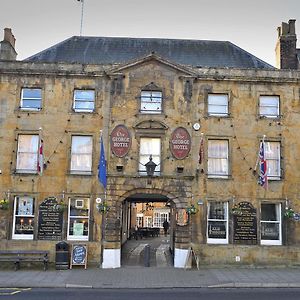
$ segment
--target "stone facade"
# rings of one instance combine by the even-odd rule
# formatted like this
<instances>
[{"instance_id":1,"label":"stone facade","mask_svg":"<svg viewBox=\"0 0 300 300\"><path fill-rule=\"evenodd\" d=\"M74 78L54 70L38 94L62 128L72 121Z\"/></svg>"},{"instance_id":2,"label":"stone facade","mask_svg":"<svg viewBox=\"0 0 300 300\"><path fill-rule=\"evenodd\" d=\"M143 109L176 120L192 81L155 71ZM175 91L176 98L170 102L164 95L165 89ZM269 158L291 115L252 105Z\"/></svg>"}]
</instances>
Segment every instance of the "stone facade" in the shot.
<instances>
[{"instance_id":1,"label":"stone facade","mask_svg":"<svg viewBox=\"0 0 300 300\"><path fill-rule=\"evenodd\" d=\"M172 216L171 226L176 267L184 267L189 248L193 247L202 264L228 264L237 262L237 255L242 264L297 263L299 259L300 226L297 221L284 218L285 207L291 207L296 212L300 212L298 181L300 177L299 164L300 147L297 141L298 131L300 127L300 92L299 88L300 74L297 70L271 70L224 68L201 68L179 65L152 53L135 61L114 66L10 61L0 61L0 99L1 191L4 197L9 197L9 211L0 211L0 249L37 248L50 250L53 262L56 241L42 241L37 239L38 206L45 198L53 196L68 204L68 199L73 197L90 198L88 249L89 262L99 264L103 256L103 267L119 267L121 263L120 253L122 244L129 237L128 218L131 200L137 196L150 203L154 199L170 201ZM16 173L16 164L19 134L38 134L43 140L45 167L43 175ZM234 226L232 208L242 202L251 203L256 210L257 224L257 245L235 244L233 240ZM14 217L14 198L23 195L29 195L35 198L35 223L33 240L27 241L12 239ZM269 181L268 190L257 184L258 172L256 165L260 143L264 135L268 141L278 142L280 146L279 177ZM90 174L71 174L70 169L72 135L87 135L92 137L92 170ZM161 155L160 174L152 177L141 175L139 171L141 137L161 138ZM208 206L214 202L226 204L227 243L208 243ZM280 208L279 229L281 237L278 245L261 245L262 204L273 204ZM211 176L208 171L209 153L208 145L211 140L226 141L228 145L228 173L225 177ZM170 150L170 136L178 126L185 128L191 137L191 150L184 159L175 159ZM111 152L110 133L120 124L126 126L132 139L130 150L124 157L118 157ZM162 93L162 112L153 114L140 112L141 92L149 86L156 86ZM95 110L90 113L73 111L73 89L95 90ZM38 88L42 90L42 110L33 111L20 108L20 95L23 87ZM260 96L279 96L279 114L275 117L261 117L259 109ZM213 115L209 113L208 94L228 95L228 115ZM105 192L97 177L97 167L100 154L99 139L102 130L107 165L107 187ZM190 214L187 225L177 224L178 212L192 205L196 207L196 214ZM96 198L106 199L110 211L101 215L97 210ZM65 209L62 239L67 239L69 211ZM203 162L199 163L200 138L203 137ZM195 123L200 123L200 130L196 127Z\"/></svg>"}]
</instances>

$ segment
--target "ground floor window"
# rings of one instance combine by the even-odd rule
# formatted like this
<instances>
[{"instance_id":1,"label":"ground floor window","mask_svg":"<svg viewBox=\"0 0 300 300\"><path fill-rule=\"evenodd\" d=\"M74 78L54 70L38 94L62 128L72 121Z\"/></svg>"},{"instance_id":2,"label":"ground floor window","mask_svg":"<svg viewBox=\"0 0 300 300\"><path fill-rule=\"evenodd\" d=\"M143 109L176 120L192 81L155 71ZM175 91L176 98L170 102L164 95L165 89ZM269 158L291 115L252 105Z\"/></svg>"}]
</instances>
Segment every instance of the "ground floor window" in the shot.
<instances>
[{"instance_id":1,"label":"ground floor window","mask_svg":"<svg viewBox=\"0 0 300 300\"><path fill-rule=\"evenodd\" d=\"M137 214L136 219L136 223L137 227L143 227L143 214Z\"/></svg>"},{"instance_id":2,"label":"ground floor window","mask_svg":"<svg viewBox=\"0 0 300 300\"><path fill-rule=\"evenodd\" d=\"M154 211L154 218L153 227L162 228L163 228L163 223L166 219L169 223L169 212L163 211Z\"/></svg>"},{"instance_id":3,"label":"ground floor window","mask_svg":"<svg viewBox=\"0 0 300 300\"><path fill-rule=\"evenodd\" d=\"M145 227L153 227L153 220L152 216L145 216Z\"/></svg>"},{"instance_id":4,"label":"ground floor window","mask_svg":"<svg viewBox=\"0 0 300 300\"><path fill-rule=\"evenodd\" d=\"M34 236L34 209L35 211L34 202L34 198L27 196L16 196L14 202L14 213L13 222L12 239L21 239L32 240Z\"/></svg>"},{"instance_id":5,"label":"ground floor window","mask_svg":"<svg viewBox=\"0 0 300 300\"><path fill-rule=\"evenodd\" d=\"M279 203L273 204L275 203L262 203L261 206L261 219L260 223L261 227L261 244L264 245L281 245L282 243L282 235L281 212L281 204Z\"/></svg>"},{"instance_id":6,"label":"ground floor window","mask_svg":"<svg viewBox=\"0 0 300 300\"><path fill-rule=\"evenodd\" d=\"M73 240L88 241L89 237L89 217L90 211L89 198L69 198L68 221L68 233L67 240Z\"/></svg>"},{"instance_id":7,"label":"ground floor window","mask_svg":"<svg viewBox=\"0 0 300 300\"><path fill-rule=\"evenodd\" d=\"M213 201L208 203L207 227L207 243L216 244L227 244L228 242L228 202L217 202Z\"/></svg>"}]
</instances>

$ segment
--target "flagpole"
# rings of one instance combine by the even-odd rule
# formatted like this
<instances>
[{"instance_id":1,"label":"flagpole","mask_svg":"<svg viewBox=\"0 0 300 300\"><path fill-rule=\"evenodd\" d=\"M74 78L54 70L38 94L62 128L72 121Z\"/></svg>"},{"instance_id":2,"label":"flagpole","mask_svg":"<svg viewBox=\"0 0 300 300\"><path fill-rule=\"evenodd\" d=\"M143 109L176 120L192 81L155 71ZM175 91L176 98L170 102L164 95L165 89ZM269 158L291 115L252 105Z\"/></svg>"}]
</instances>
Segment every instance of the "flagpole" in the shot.
<instances>
[{"instance_id":1,"label":"flagpole","mask_svg":"<svg viewBox=\"0 0 300 300\"><path fill-rule=\"evenodd\" d=\"M76 0L81 2L81 17L80 32L80 36L82 36L83 21L84 11L84 0Z\"/></svg>"}]
</instances>

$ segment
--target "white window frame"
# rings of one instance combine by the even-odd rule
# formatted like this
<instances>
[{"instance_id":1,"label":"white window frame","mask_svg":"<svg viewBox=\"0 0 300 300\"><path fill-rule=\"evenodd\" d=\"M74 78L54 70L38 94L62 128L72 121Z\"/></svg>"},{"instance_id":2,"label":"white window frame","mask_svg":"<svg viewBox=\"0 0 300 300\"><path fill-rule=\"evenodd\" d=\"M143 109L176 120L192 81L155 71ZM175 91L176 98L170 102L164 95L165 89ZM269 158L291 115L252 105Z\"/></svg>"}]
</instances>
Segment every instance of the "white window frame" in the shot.
<instances>
[{"instance_id":1,"label":"white window frame","mask_svg":"<svg viewBox=\"0 0 300 300\"><path fill-rule=\"evenodd\" d=\"M279 203L262 203L261 206L261 214L260 227L261 245L282 245L282 225L281 206L283 204ZM279 230L279 239L275 240L272 240L262 239L262 228L263 224L278 224ZM278 217L278 220L262 220L262 204L275 205L276 213Z\"/></svg>"},{"instance_id":2,"label":"white window frame","mask_svg":"<svg viewBox=\"0 0 300 300\"><path fill-rule=\"evenodd\" d=\"M140 213L139 212L136 216L136 223L137 227L144 227L144 215Z\"/></svg>"},{"instance_id":3,"label":"white window frame","mask_svg":"<svg viewBox=\"0 0 300 300\"><path fill-rule=\"evenodd\" d=\"M153 227L156 228L163 228L163 223L166 219L168 223L169 221L169 214L170 212L166 210L158 209L154 209L153 214Z\"/></svg>"},{"instance_id":4,"label":"white window frame","mask_svg":"<svg viewBox=\"0 0 300 300\"><path fill-rule=\"evenodd\" d=\"M207 101L208 105L208 115L211 116L225 117L229 115L229 98L228 94L215 94L211 93L209 94L208 95Z\"/></svg>"},{"instance_id":5,"label":"white window frame","mask_svg":"<svg viewBox=\"0 0 300 300\"><path fill-rule=\"evenodd\" d=\"M268 180L281 180L281 143L278 141L265 141L265 157L267 164L267 172ZM273 172L272 174L271 170L272 171L270 168L270 163L271 161L275 163L278 173ZM277 149L277 154L276 152L274 156L273 154L272 156L270 144L271 145L277 146L273 148L276 149Z\"/></svg>"},{"instance_id":6,"label":"white window frame","mask_svg":"<svg viewBox=\"0 0 300 300\"><path fill-rule=\"evenodd\" d=\"M17 240L33 240L34 238L35 215L35 200L33 197L27 196L15 196L14 201L14 211L13 218L12 235L12 239ZM22 218L23 220L27 218L29 218L27 226L32 226L33 233L31 234L25 234L15 233L16 227L16 218ZM31 213L25 213L19 212L17 214L17 208L18 206L20 212L20 208L19 206L21 201L24 201L25 204L29 199L31 203L32 201ZM24 205L23 210L27 207ZM28 209L30 209L30 206L28 206ZM17 206L17 202L19 202L18 204Z\"/></svg>"},{"instance_id":7,"label":"white window frame","mask_svg":"<svg viewBox=\"0 0 300 300\"><path fill-rule=\"evenodd\" d=\"M69 198L68 209L68 217L67 236L67 240L74 241L88 241L89 239L89 231L90 223L89 225L90 219L90 199L88 198L83 198L77 197L79 198ZM74 219L86 220L88 225L87 226L87 231L88 229L87 235L76 235L70 234L70 228L71 220ZM76 204L77 199L78 200L83 200L84 202L84 206L87 205L88 213L88 215L86 216L72 216L71 213L71 201L74 200Z\"/></svg>"},{"instance_id":8,"label":"white window frame","mask_svg":"<svg viewBox=\"0 0 300 300\"><path fill-rule=\"evenodd\" d=\"M278 118L280 115L280 98L279 96L271 95L263 95L259 97L259 113L260 117L271 118ZM266 110L271 109L269 108L276 110L276 113L272 114L266 112ZM266 103L262 104L262 101Z\"/></svg>"},{"instance_id":9,"label":"white window frame","mask_svg":"<svg viewBox=\"0 0 300 300\"><path fill-rule=\"evenodd\" d=\"M207 244L228 244L229 238L228 209L228 202L214 201L210 201L208 202L207 213L207 229L206 233L207 237ZM209 234L210 226L209 222L217 222L215 223L221 222L225 222L226 238L209 238ZM224 219L219 219L209 218L211 206L212 203L223 204L224 215Z\"/></svg>"},{"instance_id":10,"label":"white window frame","mask_svg":"<svg viewBox=\"0 0 300 300\"><path fill-rule=\"evenodd\" d=\"M22 110L37 111L38 111L42 109L42 89L40 88L22 88L21 93L20 109ZM40 93L40 97L25 97L25 95L24 95L26 91L39 91ZM36 100L37 104L39 101L39 107L33 107L27 106L29 107L24 106L26 102L27 101L31 101L35 102Z\"/></svg>"},{"instance_id":11,"label":"white window frame","mask_svg":"<svg viewBox=\"0 0 300 300\"><path fill-rule=\"evenodd\" d=\"M95 111L95 90L90 90L76 89L74 90L73 103L73 110L76 112L84 112L91 113ZM79 97L80 95L84 95L84 93L91 93L92 99L91 99L87 97ZM76 106L79 104L88 104L87 107L79 108ZM92 107L90 108L89 106L91 105Z\"/></svg>"},{"instance_id":12,"label":"white window frame","mask_svg":"<svg viewBox=\"0 0 300 300\"><path fill-rule=\"evenodd\" d=\"M19 134L18 137L17 151L16 164L16 173L26 173L35 174L39 171L37 170L38 160L38 153L40 140L38 134ZM25 149L25 145L21 145L23 136L24 137L31 137L31 142L29 147ZM21 168L24 163L23 161L26 157L27 156L31 157L32 161L28 163L26 163L30 166L26 168Z\"/></svg>"},{"instance_id":13,"label":"white window frame","mask_svg":"<svg viewBox=\"0 0 300 300\"><path fill-rule=\"evenodd\" d=\"M161 114L162 112L162 93L161 91L143 90L142 92L141 90L140 107L140 111L141 113L152 114ZM156 105L156 109L152 109L155 107Z\"/></svg>"},{"instance_id":14,"label":"white window frame","mask_svg":"<svg viewBox=\"0 0 300 300\"><path fill-rule=\"evenodd\" d=\"M139 174L142 175L147 175L145 164L150 161L149 160L150 155L152 155L152 161L157 165L155 169L154 175L160 175L160 170L161 170L160 166L161 158L161 138L155 138L141 137L140 140L140 144L139 165Z\"/></svg>"},{"instance_id":15,"label":"white window frame","mask_svg":"<svg viewBox=\"0 0 300 300\"><path fill-rule=\"evenodd\" d=\"M208 162L207 169L208 177L211 178L222 178L227 179L229 176L229 140L223 139L209 139L208 142ZM211 147L213 143L222 143L226 144L226 147L227 151L224 155L220 156L216 156L215 154L211 153L210 148ZM221 170L212 170L213 162L216 161L223 162L225 171L224 172L220 169Z\"/></svg>"},{"instance_id":16,"label":"white window frame","mask_svg":"<svg viewBox=\"0 0 300 300\"><path fill-rule=\"evenodd\" d=\"M93 137L89 135L72 135L71 140L71 147L70 168L70 172L71 174L90 175L92 172L92 167L93 163L92 159L93 149ZM81 139L86 139L89 137L91 146L90 151L82 152L76 152L74 148L75 148L74 144L76 139L80 140ZM81 166L81 168L77 168L78 163L79 159L82 156L86 156L87 161L90 161L90 166L88 166L88 168Z\"/></svg>"}]
</instances>

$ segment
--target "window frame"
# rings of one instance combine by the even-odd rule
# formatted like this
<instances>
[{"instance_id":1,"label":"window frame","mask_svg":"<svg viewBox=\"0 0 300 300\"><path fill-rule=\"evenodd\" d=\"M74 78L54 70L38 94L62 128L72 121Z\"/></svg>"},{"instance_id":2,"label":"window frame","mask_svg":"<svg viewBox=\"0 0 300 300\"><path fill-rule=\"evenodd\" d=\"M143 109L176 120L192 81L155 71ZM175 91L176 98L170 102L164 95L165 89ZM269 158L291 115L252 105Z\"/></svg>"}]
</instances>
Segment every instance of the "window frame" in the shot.
<instances>
[{"instance_id":1,"label":"window frame","mask_svg":"<svg viewBox=\"0 0 300 300\"><path fill-rule=\"evenodd\" d=\"M13 216L12 233L12 239L15 240L34 240L35 228L35 198L31 196L23 195L19 195L21 196L16 195L14 198ZM34 227L32 229L32 234L23 234L15 233L16 227L16 220L18 217L23 218L30 218L28 224ZM27 200L31 199L32 201L32 213L30 214L17 214L17 201L22 201L23 198L23 202L26 198ZM21 203L18 203L18 209L20 204ZM32 220L34 221L32 223L31 219ZM23 223L22 221L19 222Z\"/></svg>"},{"instance_id":2,"label":"window frame","mask_svg":"<svg viewBox=\"0 0 300 300\"><path fill-rule=\"evenodd\" d=\"M207 174L208 178L224 179L228 179L230 176L230 170L229 151L230 151L229 146L229 139L208 138L207 143ZM226 157L212 157L209 150L210 142L225 142L227 145L227 153ZM213 160L226 160L227 164L227 167L226 174L216 173L212 173L210 170L210 161Z\"/></svg>"},{"instance_id":3,"label":"window frame","mask_svg":"<svg viewBox=\"0 0 300 300\"><path fill-rule=\"evenodd\" d=\"M19 105L20 110L25 111L38 111L42 110L42 88L38 87L22 87L21 89L20 106ZM24 99L24 92L28 90L29 91L36 90L40 91L40 98L36 97L25 97ZM24 101L39 101L40 106L38 107L23 107Z\"/></svg>"},{"instance_id":4,"label":"window frame","mask_svg":"<svg viewBox=\"0 0 300 300\"><path fill-rule=\"evenodd\" d=\"M74 89L73 94L73 105L72 107L74 112L79 113L91 113L95 112L96 93L94 89ZM93 99L92 101L88 100L85 100L89 98L79 98L79 100L76 96L77 92L93 92ZM92 109L86 108L76 108L76 104L78 103L91 103L93 104L93 108Z\"/></svg>"},{"instance_id":5,"label":"window frame","mask_svg":"<svg viewBox=\"0 0 300 300\"><path fill-rule=\"evenodd\" d=\"M208 93L207 96L207 115L213 117L227 117L230 115L229 110L229 94L227 93ZM210 98L214 97L226 97L226 105L214 104L210 103ZM225 113L218 111L214 112L210 112L210 108L211 106L218 107L225 107L226 112Z\"/></svg>"},{"instance_id":6,"label":"window frame","mask_svg":"<svg viewBox=\"0 0 300 300\"><path fill-rule=\"evenodd\" d=\"M208 201L207 206L207 221L206 232L207 244L229 244L229 205L228 201ZM225 222L226 238L209 238L209 222ZM224 219L216 219L218 218L212 219L214 218L209 218L211 205L212 203L221 204L223 205L224 215Z\"/></svg>"},{"instance_id":7,"label":"window frame","mask_svg":"<svg viewBox=\"0 0 300 300\"><path fill-rule=\"evenodd\" d=\"M280 117L280 96L278 95L260 95L259 98L259 103L258 108L259 116L260 118L264 118L275 119ZM277 100L277 105L261 105L261 100L272 99L272 98ZM276 108L277 111L276 114L271 114L263 113L262 110L269 108Z\"/></svg>"},{"instance_id":8,"label":"window frame","mask_svg":"<svg viewBox=\"0 0 300 300\"><path fill-rule=\"evenodd\" d=\"M148 89L144 89L141 91L140 98L140 113L143 114L162 114L163 112L163 94L161 90L154 90ZM143 104L146 105L148 104L151 105L152 103L154 104L158 103L158 110L153 110L149 109L145 106L143 108ZM160 93L160 97L156 96L155 98L153 95L155 93ZM152 102L153 99L160 99L160 101ZM147 101L143 101L143 98L150 99ZM143 93L148 93L149 95L147 96L143 95Z\"/></svg>"},{"instance_id":9,"label":"window frame","mask_svg":"<svg viewBox=\"0 0 300 300\"><path fill-rule=\"evenodd\" d=\"M263 245L282 245L282 203L272 203L262 202L260 206L260 244ZM262 224L273 224L278 224L279 230L278 235L279 233L279 239L273 240L269 239L262 239ZM275 209L278 216L279 220L262 220L262 205L275 205Z\"/></svg>"},{"instance_id":10,"label":"window frame","mask_svg":"<svg viewBox=\"0 0 300 300\"><path fill-rule=\"evenodd\" d=\"M154 176L160 176L161 174L161 162L162 148L161 150L162 145L162 141L161 137L155 137L141 136L139 140L139 160L138 171L139 175L143 176L147 176L146 167L144 166L149 160L150 155L152 155L152 161L157 164L156 168L155 169ZM151 143L155 140L159 141L159 152L158 154L148 153L141 153L142 147L142 142L146 140L152 140Z\"/></svg>"},{"instance_id":11,"label":"window frame","mask_svg":"<svg viewBox=\"0 0 300 300\"><path fill-rule=\"evenodd\" d=\"M16 163L15 172L18 174L37 174L38 172L37 165L38 167L38 155L40 144L40 138L39 134L33 133L18 133L17 138L17 143L16 148L17 146L16 157ZM28 136L35 137L37 138L36 143L36 147L35 151L20 151L21 143L20 145L20 140L22 136ZM17 167L21 164L21 158L22 154L26 154L31 155L35 159L32 163L32 167L34 167L30 169L28 168L22 169Z\"/></svg>"},{"instance_id":12,"label":"window frame","mask_svg":"<svg viewBox=\"0 0 300 300\"><path fill-rule=\"evenodd\" d=\"M90 198L86 197L69 197L68 202L68 216L67 235L67 240L70 241L89 241L90 231L90 217L91 213L90 211L91 209ZM87 220L87 235L78 235L70 234L70 231L71 219L78 219ZM88 212L87 216L75 216L77 215L71 216L71 201L73 201L74 199L75 203L78 200L82 200L87 203L87 208ZM84 225L83 227L83 233L84 231Z\"/></svg>"},{"instance_id":13,"label":"window frame","mask_svg":"<svg viewBox=\"0 0 300 300\"><path fill-rule=\"evenodd\" d=\"M265 157L267 164L267 173L268 181L278 181L282 179L281 164L281 143L280 141L272 140L267 140L263 143L265 143ZM268 143L273 144L278 144L278 148L276 147L278 149L277 158L268 158ZM269 172L269 163L271 160L277 162L277 168L279 172L279 174L275 175L270 175Z\"/></svg>"},{"instance_id":14,"label":"window frame","mask_svg":"<svg viewBox=\"0 0 300 300\"><path fill-rule=\"evenodd\" d=\"M72 134L71 137L70 157L70 165L69 170L70 174L75 175L92 175L93 165L93 151L94 149L93 144L94 140L92 135L86 135L76 134ZM86 153L80 152L77 153L73 151L73 144L74 138L87 138L88 136L91 140L91 151ZM90 158L90 166L89 170L76 169L74 168L73 170L73 158L75 159L76 154L77 156L84 155L89 156Z\"/></svg>"}]
</instances>

